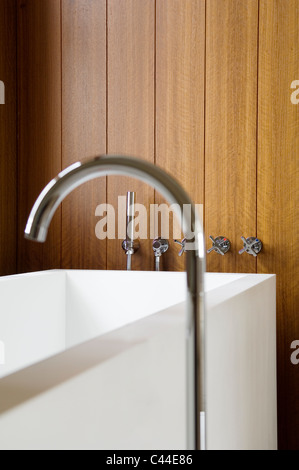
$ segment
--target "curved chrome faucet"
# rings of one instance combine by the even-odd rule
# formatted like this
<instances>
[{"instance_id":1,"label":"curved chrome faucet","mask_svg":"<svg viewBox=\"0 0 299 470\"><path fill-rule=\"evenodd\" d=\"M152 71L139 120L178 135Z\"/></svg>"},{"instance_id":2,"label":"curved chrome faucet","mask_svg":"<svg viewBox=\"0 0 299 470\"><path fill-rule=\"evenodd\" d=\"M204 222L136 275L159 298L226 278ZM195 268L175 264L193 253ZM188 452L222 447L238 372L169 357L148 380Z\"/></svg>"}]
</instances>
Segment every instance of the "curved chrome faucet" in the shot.
<instances>
[{"instance_id":1,"label":"curved chrome faucet","mask_svg":"<svg viewBox=\"0 0 299 470\"><path fill-rule=\"evenodd\" d=\"M178 183L168 174L154 165L142 160L125 156L111 156L105 155L82 162L78 162L63 171L47 185L38 198L30 214L25 231L25 238L42 243L46 240L49 226L56 210L65 197L82 184L95 178L107 175L124 175L139 179L157 189L168 202L175 205L179 219L182 223L182 228L187 241L186 245L187 295L187 311L186 332L187 356L187 450L195 449L204 450L206 441L205 422L205 332L204 295L205 250L203 229L191 199ZM184 205L189 205L191 210L184 210Z\"/></svg>"}]
</instances>

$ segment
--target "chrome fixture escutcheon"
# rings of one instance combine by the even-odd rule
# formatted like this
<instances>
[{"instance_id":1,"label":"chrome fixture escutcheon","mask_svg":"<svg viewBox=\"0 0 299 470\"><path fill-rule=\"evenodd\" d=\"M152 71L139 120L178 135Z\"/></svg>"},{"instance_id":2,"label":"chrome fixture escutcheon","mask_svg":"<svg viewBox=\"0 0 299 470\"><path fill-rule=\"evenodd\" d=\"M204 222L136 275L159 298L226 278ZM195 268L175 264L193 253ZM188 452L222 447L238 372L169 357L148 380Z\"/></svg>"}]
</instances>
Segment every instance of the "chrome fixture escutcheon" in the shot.
<instances>
[{"instance_id":1,"label":"chrome fixture escutcheon","mask_svg":"<svg viewBox=\"0 0 299 470\"><path fill-rule=\"evenodd\" d=\"M243 248L239 252L240 255L246 252L247 253L255 257L260 253L263 247L262 241L259 239L255 237L250 237L246 239L246 238L242 236L241 238L243 242Z\"/></svg>"},{"instance_id":2,"label":"chrome fixture escutcheon","mask_svg":"<svg viewBox=\"0 0 299 470\"><path fill-rule=\"evenodd\" d=\"M214 251L219 254L223 256L231 249L231 245L230 241L227 237L221 236L220 236L215 239L211 236L210 235L211 242L212 240L213 245L207 252L208 254Z\"/></svg>"}]
</instances>

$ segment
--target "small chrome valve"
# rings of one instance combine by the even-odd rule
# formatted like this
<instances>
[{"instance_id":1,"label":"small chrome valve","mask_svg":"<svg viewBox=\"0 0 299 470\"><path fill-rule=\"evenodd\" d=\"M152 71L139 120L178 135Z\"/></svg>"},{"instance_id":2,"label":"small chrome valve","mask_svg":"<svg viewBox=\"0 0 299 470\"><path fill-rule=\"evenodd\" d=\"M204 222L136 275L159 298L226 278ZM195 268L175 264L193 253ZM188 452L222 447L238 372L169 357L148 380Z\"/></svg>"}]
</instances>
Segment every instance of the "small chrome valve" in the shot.
<instances>
[{"instance_id":1,"label":"small chrome valve","mask_svg":"<svg viewBox=\"0 0 299 470\"><path fill-rule=\"evenodd\" d=\"M140 247L140 243L139 240L133 240L135 241L128 240L124 240L122 243L122 249L125 251L126 255L133 255L137 252Z\"/></svg>"},{"instance_id":2,"label":"small chrome valve","mask_svg":"<svg viewBox=\"0 0 299 470\"><path fill-rule=\"evenodd\" d=\"M162 239L161 237L157 238L153 241L153 249L155 257L155 271L160 271L160 259L163 254L167 251L169 247L169 243L166 239Z\"/></svg>"},{"instance_id":3,"label":"small chrome valve","mask_svg":"<svg viewBox=\"0 0 299 470\"><path fill-rule=\"evenodd\" d=\"M263 246L262 241L255 237L250 237L246 239L246 238L242 236L241 238L244 244L243 249L239 251L240 255L246 252L247 253L255 257L261 252Z\"/></svg>"},{"instance_id":4,"label":"small chrome valve","mask_svg":"<svg viewBox=\"0 0 299 470\"><path fill-rule=\"evenodd\" d=\"M185 253L186 249L186 246L187 240L185 237L182 241L176 240L174 240L175 243L181 246L181 249L179 253L179 256L181 256Z\"/></svg>"},{"instance_id":5,"label":"small chrome valve","mask_svg":"<svg viewBox=\"0 0 299 470\"><path fill-rule=\"evenodd\" d=\"M213 244L212 248L210 248L207 252L208 254L214 251L219 254L223 256L230 250L231 246L230 240L228 238L221 236L220 236L215 239L211 236L208 238L210 238Z\"/></svg>"}]
</instances>

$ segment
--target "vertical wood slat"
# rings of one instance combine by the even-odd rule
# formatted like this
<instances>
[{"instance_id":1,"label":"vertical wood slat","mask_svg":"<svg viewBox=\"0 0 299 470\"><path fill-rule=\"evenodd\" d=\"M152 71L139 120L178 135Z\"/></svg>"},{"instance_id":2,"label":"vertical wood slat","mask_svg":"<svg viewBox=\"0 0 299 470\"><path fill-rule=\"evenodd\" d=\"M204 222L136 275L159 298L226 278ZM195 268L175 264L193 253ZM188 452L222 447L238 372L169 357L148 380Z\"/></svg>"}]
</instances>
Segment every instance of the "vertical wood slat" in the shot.
<instances>
[{"instance_id":1,"label":"vertical wood slat","mask_svg":"<svg viewBox=\"0 0 299 470\"><path fill-rule=\"evenodd\" d=\"M170 173L180 182L196 204L203 204L204 200L204 94L205 72L205 1L191 0L157 0L156 81L156 164ZM171 270L180 270L185 269L184 257L178 258L179 247L174 244L171 236L169 250L163 257L164 269ZM160 203L165 202L158 194L155 202ZM172 235L172 223L170 227Z\"/></svg>"},{"instance_id":2,"label":"vertical wood slat","mask_svg":"<svg viewBox=\"0 0 299 470\"><path fill-rule=\"evenodd\" d=\"M47 241L42 245L24 240L24 230L28 216L34 202L43 188L61 169L61 52L60 0L18 0L18 104L19 150L18 154L19 164L18 201L18 272L23 272L60 267L61 225L61 214L58 210L51 225Z\"/></svg>"},{"instance_id":3,"label":"vertical wood slat","mask_svg":"<svg viewBox=\"0 0 299 470\"><path fill-rule=\"evenodd\" d=\"M17 150L16 111L16 4L15 0L0 0L0 80L4 83L5 89L5 104L0 104L0 275L7 275L16 273L16 221L17 163L16 154Z\"/></svg>"},{"instance_id":4,"label":"vertical wood slat","mask_svg":"<svg viewBox=\"0 0 299 470\"><path fill-rule=\"evenodd\" d=\"M259 115L258 148L258 230L264 243L264 249L258 259L258 273L277 273L278 315L278 380L279 444L280 448L294 450L299 448L299 405L298 401L299 391L298 367L291 364L291 343L299 338L299 269L297 248L299 244L298 226L299 208L299 106L291 103L291 83L295 80L299 80L299 0L262 0L260 6Z\"/></svg>"},{"instance_id":5,"label":"vertical wood slat","mask_svg":"<svg viewBox=\"0 0 299 470\"><path fill-rule=\"evenodd\" d=\"M212 245L207 236L225 236L232 241L232 251L222 257L215 253L208 254L207 263L208 271L256 273L256 260L246 254L241 256L237 253L242 247L241 236L256 236L256 137L257 115L257 74L258 34L258 0L207 0L206 59L206 125L205 174L205 227L208 247Z\"/></svg>"},{"instance_id":6,"label":"vertical wood slat","mask_svg":"<svg viewBox=\"0 0 299 470\"><path fill-rule=\"evenodd\" d=\"M62 0L62 167L65 168L76 161L106 153L106 0ZM95 229L97 220L95 216L95 210L98 205L106 202L106 178L104 177L84 185L76 190L63 202L62 215L62 267L70 269L106 269L106 241L101 241L96 238Z\"/></svg>"},{"instance_id":7,"label":"vertical wood slat","mask_svg":"<svg viewBox=\"0 0 299 470\"><path fill-rule=\"evenodd\" d=\"M139 157L153 163L154 159L154 65L155 9L155 2L151 0L109 0L108 5L108 147L108 153L124 153ZM128 178L118 177L108 177L108 202L117 209L118 196L125 196L127 191L136 191L136 202L145 205L149 214L149 205L154 202L154 190L142 183ZM133 256L132 269L149 270L153 268L154 258L150 239L141 241L141 249ZM125 269L126 263L126 258L121 246L121 240L108 240L108 269Z\"/></svg>"}]
</instances>

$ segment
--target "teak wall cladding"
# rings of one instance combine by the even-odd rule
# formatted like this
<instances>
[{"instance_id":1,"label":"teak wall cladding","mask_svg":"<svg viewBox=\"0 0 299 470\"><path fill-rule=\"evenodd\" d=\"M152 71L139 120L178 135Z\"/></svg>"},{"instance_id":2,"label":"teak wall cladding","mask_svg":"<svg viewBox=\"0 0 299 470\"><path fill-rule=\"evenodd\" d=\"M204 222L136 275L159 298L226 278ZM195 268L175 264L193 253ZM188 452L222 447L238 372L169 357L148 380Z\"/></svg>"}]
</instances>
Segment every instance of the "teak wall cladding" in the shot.
<instances>
[{"instance_id":1,"label":"teak wall cladding","mask_svg":"<svg viewBox=\"0 0 299 470\"><path fill-rule=\"evenodd\" d=\"M61 208L57 211L51 225L46 244L38 244L26 241L23 234L27 219L33 204L44 186L61 171L61 53L61 19L60 0L18 0L18 131L19 135L18 158L19 179L18 184L18 271L23 272L60 267L61 253Z\"/></svg>"},{"instance_id":2,"label":"teak wall cladding","mask_svg":"<svg viewBox=\"0 0 299 470\"><path fill-rule=\"evenodd\" d=\"M164 169L177 178L196 204L203 204L204 200L204 104L205 66L205 1L191 0L187 1L175 0L157 0L156 21L156 164ZM169 250L163 257L164 269L169 270L185 269L184 262L184 257L178 257L179 247L173 244L172 239ZM156 194L156 203L163 203L162 198Z\"/></svg>"},{"instance_id":3,"label":"teak wall cladding","mask_svg":"<svg viewBox=\"0 0 299 470\"><path fill-rule=\"evenodd\" d=\"M16 128L16 9L14 0L0 0L0 79L5 88L5 104L0 104L0 275L6 275L16 273L16 189L17 185L16 158L17 139Z\"/></svg>"},{"instance_id":4,"label":"teak wall cladding","mask_svg":"<svg viewBox=\"0 0 299 470\"><path fill-rule=\"evenodd\" d=\"M299 105L291 104L291 83L299 78L299 0L294 0L261 1L260 19L259 66L258 185L257 199L258 231L264 243L264 250L258 258L258 273L277 273L278 303L278 371L279 435L281 447L289 449L299 449L299 367L291 364L290 357L290 346L293 341L299 339L299 268L297 248L299 243L298 225L299 211Z\"/></svg>"},{"instance_id":5,"label":"teak wall cladding","mask_svg":"<svg viewBox=\"0 0 299 470\"><path fill-rule=\"evenodd\" d=\"M108 126L107 131L107 149L110 154L126 154L138 156L154 164L154 69L155 47L155 3L151 0L108 0L107 62L108 66L107 99ZM126 195L126 191L136 191L136 202L145 205L149 213L149 205L154 203L154 189L138 181L121 177L108 177L107 201L117 209L118 196ZM126 259L120 240L108 240L107 261L107 269L125 269ZM133 258L132 263L133 269L151 270L154 264L151 247L151 240L141 240L140 248Z\"/></svg>"},{"instance_id":6,"label":"teak wall cladding","mask_svg":"<svg viewBox=\"0 0 299 470\"><path fill-rule=\"evenodd\" d=\"M282 449L299 449L299 388L298 367L290 364L291 342L299 338L299 278L296 248L299 243L296 227L298 218L299 148L298 130L299 108L291 103L291 83L299 78L299 0L0 0L0 39L7 47L0 49L0 79L6 82L6 105L0 106L1 198L0 256L1 275L15 272L17 259L18 272L52 268L123 269L126 262L120 241L98 241L95 235L97 205L107 201L117 207L117 197L131 190L137 191L137 201L147 205L162 200L153 189L128 178L102 178L82 187L69 196L55 215L46 245L36 245L23 239L24 227L33 202L47 182L66 166L79 159L107 152L133 154L157 164L176 176L198 204L203 204L206 236L226 235L232 242L232 251L224 257L214 254L208 255L208 270L232 272L271 272L277 274L278 290L278 358L279 442ZM237 253L242 246L241 235L261 237L265 248L257 259ZM133 258L133 269L153 269L154 261L150 240L142 240L140 252ZM162 260L165 269L183 269L183 260L177 257L178 250L171 240L171 248ZM18 172L16 168L16 83L18 116ZM16 212L16 186L18 190L17 221L13 216Z\"/></svg>"},{"instance_id":7,"label":"teak wall cladding","mask_svg":"<svg viewBox=\"0 0 299 470\"><path fill-rule=\"evenodd\" d=\"M81 159L106 153L106 0L63 0L62 5L62 45L62 169ZM62 268L83 269L100 269L106 266L106 241L97 239L95 235L95 210L98 205L106 202L106 178L104 177L80 187L63 202L62 209L62 251L61 264Z\"/></svg>"},{"instance_id":8,"label":"teak wall cladding","mask_svg":"<svg viewBox=\"0 0 299 470\"><path fill-rule=\"evenodd\" d=\"M107 152L136 155L161 166L179 178L198 204L204 204L204 128L205 4L204 0L162 2L149 0L60 0L40 2L36 0L18 0L19 39L19 72L21 79L19 90L19 123L20 135L19 168L21 177L19 196L19 272L59 267L94 269L123 269L126 263L120 240L98 241L95 235L97 205L107 201L117 207L117 198L129 190L137 192L137 203L143 203L148 210L150 204L162 201L152 188L129 178L109 177L85 185L69 196L55 216L46 245L36 245L23 240L23 231L31 206L45 184L62 169L76 160ZM153 269L154 261L150 238L141 242L141 248L133 259L133 269ZM170 251L164 258L164 269L184 269L184 259L177 256L178 248L172 242ZM191 154L190 164L184 163Z\"/></svg>"},{"instance_id":9,"label":"teak wall cladding","mask_svg":"<svg viewBox=\"0 0 299 470\"><path fill-rule=\"evenodd\" d=\"M205 225L207 244L212 245L207 236L224 236L230 239L233 249L224 257L212 252L207 259L207 266L209 271L256 273L256 259L246 255L241 256L237 253L242 247L241 237L257 236L256 217L256 137L257 115L258 23L258 0L209 0L207 4L206 45L206 113L205 176Z\"/></svg>"}]
</instances>

